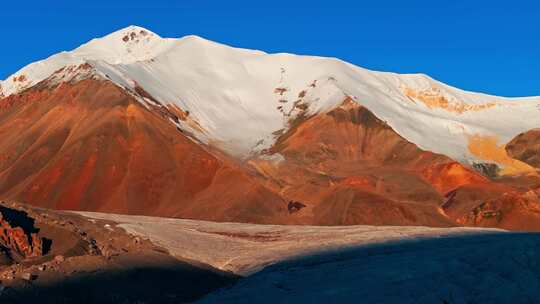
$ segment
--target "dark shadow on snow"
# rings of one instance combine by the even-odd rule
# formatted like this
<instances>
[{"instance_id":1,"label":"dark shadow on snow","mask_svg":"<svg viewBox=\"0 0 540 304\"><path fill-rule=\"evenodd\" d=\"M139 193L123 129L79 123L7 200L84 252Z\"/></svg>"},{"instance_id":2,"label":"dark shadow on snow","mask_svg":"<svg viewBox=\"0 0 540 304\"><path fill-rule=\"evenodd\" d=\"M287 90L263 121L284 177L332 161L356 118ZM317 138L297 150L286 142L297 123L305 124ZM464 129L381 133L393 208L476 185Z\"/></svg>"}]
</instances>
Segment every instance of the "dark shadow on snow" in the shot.
<instances>
[{"instance_id":1,"label":"dark shadow on snow","mask_svg":"<svg viewBox=\"0 0 540 304\"><path fill-rule=\"evenodd\" d=\"M68 303L87 304L102 303L106 304L137 303L182 303L191 302L217 289L231 285L237 280L237 276L212 269L198 267L185 263L177 263L176 266L167 265L159 266L132 267L128 269L108 270L89 273L83 273L75 274L63 281L45 286L32 286L30 282L26 288L5 289L0 297L0 304L14 304L37 303L43 304L56 303Z\"/></svg>"},{"instance_id":2,"label":"dark shadow on snow","mask_svg":"<svg viewBox=\"0 0 540 304\"><path fill-rule=\"evenodd\" d=\"M508 303L508 299L521 303L531 303L540 298L540 262L536 262L540 253L540 234L516 233L489 233L420 238L368 245L356 246L295 257L272 265L244 279L206 266L196 266L186 263L149 267L134 267L126 269L77 274L66 280L52 285L13 290L4 290L0 302L8 304L37 303L186 303L202 298L203 303L283 303L303 303L294 297L307 291L298 288L299 284L287 280L293 278L312 290L309 303L359 303L359 299L346 293L328 296L324 290L339 290L352 283L352 291L363 291L368 298L390 291L398 296L401 290L422 292L428 290L438 293L435 303ZM494 295L494 301L470 301L459 298L459 293L445 292L450 288L470 289L472 294ZM317 275L324 278L321 285L308 286ZM518 286L503 285L522 280L526 274L527 284ZM399 297L384 303L415 303ZM504 288L487 284L495 275ZM410 278L402 282L396 279L396 275ZM471 282L465 280L464 274L475 279ZM368 269L357 266L362 264L369 265ZM349 261L355 261L349 269ZM459 262L454 268L454 260ZM355 280L342 280L351 277Z\"/></svg>"},{"instance_id":3,"label":"dark shadow on snow","mask_svg":"<svg viewBox=\"0 0 540 304\"><path fill-rule=\"evenodd\" d=\"M491 303L539 303L540 295L540 233L512 233L490 232L448 236L420 238L344 248L337 250L329 250L296 257L271 265L259 272L239 280L237 284L228 289L223 289L203 298L203 303L237 303L283 303L287 301L295 303ZM422 301L417 302L415 296L423 296Z\"/></svg>"}]
</instances>

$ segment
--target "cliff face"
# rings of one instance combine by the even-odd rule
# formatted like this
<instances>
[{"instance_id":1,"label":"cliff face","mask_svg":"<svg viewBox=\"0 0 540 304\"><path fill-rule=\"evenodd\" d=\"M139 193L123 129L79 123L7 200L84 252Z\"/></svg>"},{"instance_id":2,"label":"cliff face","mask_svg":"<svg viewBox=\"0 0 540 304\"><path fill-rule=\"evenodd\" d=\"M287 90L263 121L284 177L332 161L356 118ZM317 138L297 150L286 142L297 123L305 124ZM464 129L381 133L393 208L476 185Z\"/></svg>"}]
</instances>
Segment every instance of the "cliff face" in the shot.
<instances>
[{"instance_id":1,"label":"cliff face","mask_svg":"<svg viewBox=\"0 0 540 304\"><path fill-rule=\"evenodd\" d=\"M34 225L34 220L24 212L2 206L0 206L0 249L4 254L6 258L17 261L28 258L41 257L44 253L44 239L38 235L39 230Z\"/></svg>"}]
</instances>

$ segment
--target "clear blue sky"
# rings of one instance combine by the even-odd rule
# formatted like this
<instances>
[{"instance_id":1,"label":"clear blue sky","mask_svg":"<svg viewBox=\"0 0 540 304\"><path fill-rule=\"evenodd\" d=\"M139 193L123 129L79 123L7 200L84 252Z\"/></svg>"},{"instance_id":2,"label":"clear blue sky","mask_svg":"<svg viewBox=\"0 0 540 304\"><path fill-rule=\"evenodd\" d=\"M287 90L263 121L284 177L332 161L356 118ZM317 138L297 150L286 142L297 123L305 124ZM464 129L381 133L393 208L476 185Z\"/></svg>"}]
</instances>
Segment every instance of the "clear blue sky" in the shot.
<instances>
[{"instance_id":1,"label":"clear blue sky","mask_svg":"<svg viewBox=\"0 0 540 304\"><path fill-rule=\"evenodd\" d=\"M131 24L143 26L165 37L177 37L193 34L230 45L268 51L333 56L370 69L408 73L422 72L444 82L465 89L507 96L540 95L540 1L496 1L463 0L355 1L329 0L215 1L195 0L175 1L151 0L37 1L16 1L3 1L0 10L0 80L27 64L63 50L70 50L92 38L104 35Z\"/></svg>"}]
</instances>

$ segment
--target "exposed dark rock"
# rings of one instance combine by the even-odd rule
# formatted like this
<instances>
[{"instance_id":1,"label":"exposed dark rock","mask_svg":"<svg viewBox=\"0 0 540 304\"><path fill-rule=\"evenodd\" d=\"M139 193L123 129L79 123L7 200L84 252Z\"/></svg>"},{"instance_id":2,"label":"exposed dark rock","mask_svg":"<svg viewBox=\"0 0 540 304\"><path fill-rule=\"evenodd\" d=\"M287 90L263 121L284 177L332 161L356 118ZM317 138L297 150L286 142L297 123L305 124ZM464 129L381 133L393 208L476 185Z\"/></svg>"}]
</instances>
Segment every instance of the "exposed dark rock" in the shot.
<instances>
[{"instance_id":1,"label":"exposed dark rock","mask_svg":"<svg viewBox=\"0 0 540 304\"><path fill-rule=\"evenodd\" d=\"M500 171L500 169L498 165L493 163L473 163L473 168L478 172L487 177L494 178L498 176Z\"/></svg>"},{"instance_id":2,"label":"exposed dark rock","mask_svg":"<svg viewBox=\"0 0 540 304\"><path fill-rule=\"evenodd\" d=\"M290 201L288 204L288 210L290 214L300 211L302 208L306 207L306 205L300 202L296 201Z\"/></svg>"}]
</instances>

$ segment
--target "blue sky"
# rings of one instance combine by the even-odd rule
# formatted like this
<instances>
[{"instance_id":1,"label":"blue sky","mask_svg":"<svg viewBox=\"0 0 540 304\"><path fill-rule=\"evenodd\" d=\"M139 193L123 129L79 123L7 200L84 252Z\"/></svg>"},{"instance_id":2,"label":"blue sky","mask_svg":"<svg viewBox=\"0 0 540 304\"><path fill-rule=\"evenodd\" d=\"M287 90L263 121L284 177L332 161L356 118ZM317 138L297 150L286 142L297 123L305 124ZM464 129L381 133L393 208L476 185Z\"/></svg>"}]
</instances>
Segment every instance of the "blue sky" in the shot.
<instances>
[{"instance_id":1,"label":"blue sky","mask_svg":"<svg viewBox=\"0 0 540 304\"><path fill-rule=\"evenodd\" d=\"M285 1L281 0L265 1L162 1L157 0L77 1L32 1L3 1L0 13L0 79L3 79L25 65L63 50L70 50L92 38L104 35L131 24L143 26L165 37L177 37L193 34L230 45L263 50L269 52L285 52L337 57L369 69L408 73L422 72L444 82L464 89L506 96L540 95L540 1L461 1L426 1L420 0L398 1L321 1L315 0Z\"/></svg>"}]
</instances>

